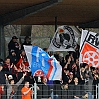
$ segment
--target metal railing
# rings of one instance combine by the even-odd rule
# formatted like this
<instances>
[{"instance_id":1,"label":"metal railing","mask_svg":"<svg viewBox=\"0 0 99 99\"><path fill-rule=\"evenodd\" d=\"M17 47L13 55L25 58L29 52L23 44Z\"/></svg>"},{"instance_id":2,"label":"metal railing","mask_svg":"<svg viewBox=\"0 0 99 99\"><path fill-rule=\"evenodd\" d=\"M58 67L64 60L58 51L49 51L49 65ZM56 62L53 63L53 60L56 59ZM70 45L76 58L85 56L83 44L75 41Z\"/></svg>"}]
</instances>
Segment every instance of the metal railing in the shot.
<instances>
[{"instance_id":1,"label":"metal railing","mask_svg":"<svg viewBox=\"0 0 99 99\"><path fill-rule=\"evenodd\" d=\"M55 99L74 99L75 96L80 97L82 99L87 99L88 98L89 99L88 97L92 97L90 99L95 99L99 99L98 93L97 92L99 89L99 87L97 86L90 85L91 88L92 86L92 90L88 90L85 85L77 85L79 86L71 85L65 85L67 86L63 85L59 84L61 85L48 85L50 86L42 85L38 85L40 88L39 92L38 90L37 99L52 97L50 98Z\"/></svg>"},{"instance_id":2,"label":"metal railing","mask_svg":"<svg viewBox=\"0 0 99 99\"><path fill-rule=\"evenodd\" d=\"M88 97L90 97L90 99L95 99L99 99L99 84L94 86L92 85L90 85L90 88L92 88L92 90L88 90L85 85L76 85L78 86L74 85L70 85L66 84L68 85L57 84L49 85L39 84L33 83L35 84L29 85L32 86L33 94L32 92L33 99L48 99L50 97L52 99L74 99L75 96L80 97L82 99L89 99ZM21 90L22 89L24 85L22 84L20 85L17 87L16 86L17 90L15 95L16 97L15 99L22 99L22 95ZM6 86L5 84L4 91L6 93L2 94L2 99L9 99L7 91L7 86L6 88L7 84ZM39 89L38 91L37 87L38 85ZM15 98L11 98L13 99Z\"/></svg>"}]
</instances>

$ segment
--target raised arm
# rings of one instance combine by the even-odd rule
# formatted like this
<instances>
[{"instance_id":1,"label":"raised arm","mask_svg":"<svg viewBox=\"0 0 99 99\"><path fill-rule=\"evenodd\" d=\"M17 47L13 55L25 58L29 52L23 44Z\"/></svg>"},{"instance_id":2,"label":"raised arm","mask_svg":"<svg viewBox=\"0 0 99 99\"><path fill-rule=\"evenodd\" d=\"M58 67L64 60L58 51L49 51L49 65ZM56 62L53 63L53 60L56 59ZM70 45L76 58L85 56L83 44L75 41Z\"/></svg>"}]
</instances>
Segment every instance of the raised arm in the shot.
<instances>
[{"instance_id":1,"label":"raised arm","mask_svg":"<svg viewBox=\"0 0 99 99\"><path fill-rule=\"evenodd\" d=\"M26 73L24 73L22 77L22 78L15 84L19 86L22 82L23 81L25 76L26 76Z\"/></svg>"},{"instance_id":2,"label":"raised arm","mask_svg":"<svg viewBox=\"0 0 99 99\"><path fill-rule=\"evenodd\" d=\"M5 74L6 82L6 86L9 87L11 86L9 83L7 76L7 74Z\"/></svg>"}]
</instances>

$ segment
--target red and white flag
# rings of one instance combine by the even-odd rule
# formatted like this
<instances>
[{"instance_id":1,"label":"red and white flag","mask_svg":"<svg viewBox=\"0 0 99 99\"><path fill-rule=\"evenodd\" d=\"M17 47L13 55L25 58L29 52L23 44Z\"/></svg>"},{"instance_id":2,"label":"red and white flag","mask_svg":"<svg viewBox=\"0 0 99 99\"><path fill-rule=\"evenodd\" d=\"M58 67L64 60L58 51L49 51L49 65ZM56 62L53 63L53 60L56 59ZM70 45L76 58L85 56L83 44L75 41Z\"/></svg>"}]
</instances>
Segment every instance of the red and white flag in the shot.
<instances>
[{"instance_id":1,"label":"red and white flag","mask_svg":"<svg viewBox=\"0 0 99 99\"><path fill-rule=\"evenodd\" d=\"M80 63L84 63L83 62L88 64L90 66L94 67L99 68L99 34L98 33L90 32L86 30L82 30L82 33L80 47L80 60L79 58Z\"/></svg>"}]
</instances>

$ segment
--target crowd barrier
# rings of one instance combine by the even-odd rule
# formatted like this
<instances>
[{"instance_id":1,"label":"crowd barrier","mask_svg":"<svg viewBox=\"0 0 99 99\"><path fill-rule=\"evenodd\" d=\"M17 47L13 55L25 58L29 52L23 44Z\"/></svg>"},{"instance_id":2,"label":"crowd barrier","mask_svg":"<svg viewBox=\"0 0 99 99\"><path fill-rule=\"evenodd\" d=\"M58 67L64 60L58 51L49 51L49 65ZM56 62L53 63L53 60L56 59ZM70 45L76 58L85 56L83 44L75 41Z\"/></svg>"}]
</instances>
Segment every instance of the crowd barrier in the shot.
<instances>
[{"instance_id":1,"label":"crowd barrier","mask_svg":"<svg viewBox=\"0 0 99 99\"><path fill-rule=\"evenodd\" d=\"M37 91L37 99L41 99L44 98L45 99L46 98L47 99L49 95L50 97L51 95L51 99L74 99L75 92L76 94L76 95L80 97L80 99L90 99L88 97L92 98L93 99L99 99L98 95L97 91L98 93L98 86L94 86L90 85L89 87L92 87L92 90L88 90L86 85L78 85L79 87L79 89L76 89L74 85L65 85L67 86L63 85L55 84L57 85L52 85L46 86L42 85L44 86L40 85L38 85L40 88L41 89Z\"/></svg>"},{"instance_id":2,"label":"crowd barrier","mask_svg":"<svg viewBox=\"0 0 99 99\"><path fill-rule=\"evenodd\" d=\"M34 83L34 85L29 85L32 86L33 94L32 93L33 99L48 99L49 96L50 98L51 99L74 99L75 92L78 97L79 95L81 99L90 99L87 97L92 96L92 99L99 99L99 85L94 86L90 85L91 88L92 86L92 90L87 90L87 86L83 85L79 85L79 89L75 89L74 85L66 85L66 86L61 84L47 85L42 84L38 84ZM22 84L20 85L19 85L17 89L16 96L17 98L15 99L22 99L22 95L21 90L24 85ZM7 85L5 85L4 89L5 93L2 95L2 99L8 99L7 94ZM37 90L37 85L40 89L41 90Z\"/></svg>"}]
</instances>

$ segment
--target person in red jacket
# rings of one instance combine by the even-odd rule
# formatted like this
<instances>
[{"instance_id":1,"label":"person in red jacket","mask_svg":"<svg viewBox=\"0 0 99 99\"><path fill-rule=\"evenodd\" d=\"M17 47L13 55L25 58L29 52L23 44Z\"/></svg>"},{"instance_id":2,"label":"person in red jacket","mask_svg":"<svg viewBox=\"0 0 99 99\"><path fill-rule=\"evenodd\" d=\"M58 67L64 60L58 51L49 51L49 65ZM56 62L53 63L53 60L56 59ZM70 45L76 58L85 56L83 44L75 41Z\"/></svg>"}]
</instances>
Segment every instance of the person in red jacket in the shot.
<instances>
[{"instance_id":1,"label":"person in red jacket","mask_svg":"<svg viewBox=\"0 0 99 99\"><path fill-rule=\"evenodd\" d=\"M4 94L4 86L2 85L0 85L0 99L2 99L2 95Z\"/></svg>"}]
</instances>

